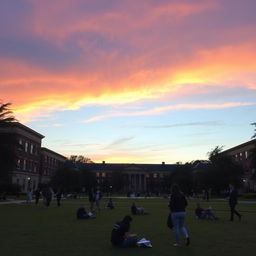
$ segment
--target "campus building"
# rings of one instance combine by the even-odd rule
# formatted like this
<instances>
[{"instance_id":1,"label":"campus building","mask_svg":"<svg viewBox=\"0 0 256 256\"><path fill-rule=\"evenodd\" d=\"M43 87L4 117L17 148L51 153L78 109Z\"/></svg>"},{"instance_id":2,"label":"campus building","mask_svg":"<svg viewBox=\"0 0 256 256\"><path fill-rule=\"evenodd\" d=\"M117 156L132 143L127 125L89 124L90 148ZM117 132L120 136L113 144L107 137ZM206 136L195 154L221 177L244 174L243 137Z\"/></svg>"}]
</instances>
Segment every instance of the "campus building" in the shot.
<instances>
[{"instance_id":1,"label":"campus building","mask_svg":"<svg viewBox=\"0 0 256 256\"><path fill-rule=\"evenodd\" d=\"M222 152L222 154L225 154L231 157L233 161L241 165L243 169L244 177L243 175L243 180L245 188L249 191L256 191L256 186L255 177L256 173L255 172L255 168L252 164L251 157L251 150L255 149L256 145L256 139L254 139L236 146Z\"/></svg>"},{"instance_id":2,"label":"campus building","mask_svg":"<svg viewBox=\"0 0 256 256\"><path fill-rule=\"evenodd\" d=\"M11 174L11 179L13 184L18 184L21 186L21 190L25 191L29 188L36 189L39 183L49 182L49 177L56 171L58 167L66 161L66 158L51 150L41 147L42 143L43 135L18 122L14 122L0 128L0 133L5 134L10 134L14 137L18 144L13 148L17 157L16 164Z\"/></svg>"},{"instance_id":3,"label":"campus building","mask_svg":"<svg viewBox=\"0 0 256 256\"><path fill-rule=\"evenodd\" d=\"M111 181L113 182L114 175L119 176L118 178L123 181L123 186L122 191L127 192L140 192L144 193L148 191L155 193L157 193L160 191L165 191L169 190L169 186L166 182L166 177L180 165L176 164L166 164L163 162L160 164L123 164L107 163L106 164L104 160L102 163L76 163L76 167L90 171L96 175L96 179L99 186L115 190L114 185ZM121 174L122 178L120 178Z\"/></svg>"}]
</instances>

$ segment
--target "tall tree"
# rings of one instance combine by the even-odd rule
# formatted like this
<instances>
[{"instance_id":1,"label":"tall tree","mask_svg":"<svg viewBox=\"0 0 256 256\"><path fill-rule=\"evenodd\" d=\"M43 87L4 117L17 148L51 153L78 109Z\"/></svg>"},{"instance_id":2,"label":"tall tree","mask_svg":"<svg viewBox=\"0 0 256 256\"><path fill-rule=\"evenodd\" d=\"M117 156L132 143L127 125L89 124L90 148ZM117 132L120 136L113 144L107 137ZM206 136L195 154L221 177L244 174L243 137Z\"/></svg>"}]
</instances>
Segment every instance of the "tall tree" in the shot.
<instances>
[{"instance_id":1,"label":"tall tree","mask_svg":"<svg viewBox=\"0 0 256 256\"><path fill-rule=\"evenodd\" d=\"M11 103L4 103L0 102L0 127L2 127L10 123L11 122L17 121L13 115L12 115L13 113L10 107L11 105Z\"/></svg>"},{"instance_id":2,"label":"tall tree","mask_svg":"<svg viewBox=\"0 0 256 256\"><path fill-rule=\"evenodd\" d=\"M216 192L219 193L223 190L227 189L229 183L232 183L238 186L240 186L242 181L243 170L241 166L236 163L227 155L222 153L222 147L216 146L212 151L208 153L209 155L209 160L210 160L212 164L209 170L208 174L211 188Z\"/></svg>"},{"instance_id":3,"label":"tall tree","mask_svg":"<svg viewBox=\"0 0 256 256\"><path fill-rule=\"evenodd\" d=\"M16 164L16 160L15 147L17 146L17 142L16 139L13 134L8 133L4 132L0 133L0 179L2 184L5 183L9 183L11 182L10 178L10 174L11 172L14 168ZM11 103L4 103L0 102L0 129L5 127L8 126L11 122L15 122L16 120L14 116L12 114L12 110L10 109Z\"/></svg>"}]
</instances>

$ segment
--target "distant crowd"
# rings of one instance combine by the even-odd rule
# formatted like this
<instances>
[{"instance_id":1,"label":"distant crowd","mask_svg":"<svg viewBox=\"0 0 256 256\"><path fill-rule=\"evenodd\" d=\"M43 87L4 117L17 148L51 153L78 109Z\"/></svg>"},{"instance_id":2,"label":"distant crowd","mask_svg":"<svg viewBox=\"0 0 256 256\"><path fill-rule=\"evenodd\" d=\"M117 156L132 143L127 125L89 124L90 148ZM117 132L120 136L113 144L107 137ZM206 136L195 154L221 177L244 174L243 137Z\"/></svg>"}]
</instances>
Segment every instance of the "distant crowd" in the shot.
<instances>
[{"instance_id":1,"label":"distant crowd","mask_svg":"<svg viewBox=\"0 0 256 256\"><path fill-rule=\"evenodd\" d=\"M167 226L174 231L175 238L175 242L173 245L176 247L181 247L182 243L181 236L184 237L186 246L190 246L191 240L188 230L185 226L186 213L186 209L188 202L185 196L181 191L178 185L174 184L172 187L168 205L170 212L167 218ZM113 246L118 248L135 247L152 247L151 241L145 238L140 238L135 234L130 232L130 226L133 218L130 215L136 216L137 215L150 215L142 206L137 207L135 202L132 202L130 209L130 214L123 217L122 220L116 222L113 227L111 234L111 242ZM76 211L76 217L78 220L89 219L95 219L102 209L101 202L103 195L99 187L95 188L91 188L88 194L89 206L87 210L84 204L79 207ZM50 205L53 198L56 198L56 203L57 207L61 207L61 200L63 197L63 193L61 189L54 191L49 185L40 189L33 191L29 188L26 194L26 201L28 204L32 202L34 196L35 204L38 205L41 198L43 202L43 204L47 209ZM233 184L229 184L228 199L230 211L230 221L234 221L236 215L241 222L242 216L236 209L238 193ZM197 203L194 211L195 217L199 220L210 220L217 221L219 218L211 207L203 208L201 207L200 203ZM116 204L112 198L109 198L104 208L107 209L112 210L116 209ZM204 191L204 195L203 199L209 201L210 195L209 191ZM76 195L68 196L76 199ZM0 199L5 200L5 195Z\"/></svg>"}]
</instances>

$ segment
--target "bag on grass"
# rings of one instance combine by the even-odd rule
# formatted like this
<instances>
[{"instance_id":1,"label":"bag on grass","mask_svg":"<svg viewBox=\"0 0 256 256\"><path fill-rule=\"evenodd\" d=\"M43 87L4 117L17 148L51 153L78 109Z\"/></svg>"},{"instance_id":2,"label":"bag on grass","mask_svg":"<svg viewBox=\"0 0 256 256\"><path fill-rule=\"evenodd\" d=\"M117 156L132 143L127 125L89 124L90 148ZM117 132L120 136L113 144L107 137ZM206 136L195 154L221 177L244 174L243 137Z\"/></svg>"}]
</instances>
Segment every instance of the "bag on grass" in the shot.
<instances>
[{"instance_id":1,"label":"bag on grass","mask_svg":"<svg viewBox=\"0 0 256 256\"><path fill-rule=\"evenodd\" d=\"M151 248L152 246L152 245L150 241L151 240L144 239L146 238L141 238L141 239L137 241L137 243L139 246L140 247Z\"/></svg>"}]
</instances>

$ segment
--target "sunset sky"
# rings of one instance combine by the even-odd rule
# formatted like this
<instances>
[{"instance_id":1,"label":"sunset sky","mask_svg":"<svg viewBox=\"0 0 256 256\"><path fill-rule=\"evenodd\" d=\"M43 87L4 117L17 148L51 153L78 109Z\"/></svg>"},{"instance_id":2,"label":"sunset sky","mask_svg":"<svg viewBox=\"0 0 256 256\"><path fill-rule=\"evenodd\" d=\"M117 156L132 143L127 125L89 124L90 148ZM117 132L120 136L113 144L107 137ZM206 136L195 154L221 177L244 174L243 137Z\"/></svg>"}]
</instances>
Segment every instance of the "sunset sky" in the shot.
<instances>
[{"instance_id":1,"label":"sunset sky","mask_svg":"<svg viewBox=\"0 0 256 256\"><path fill-rule=\"evenodd\" d=\"M254 129L251 123L256 121L256 0L76 0L1 0L0 5L0 101L12 103L13 112L20 122L44 135L43 146L66 156L73 155L83 155L97 162L105 161L115 163L176 163L208 158L207 153L217 146L222 146L227 149L250 140Z\"/></svg>"}]
</instances>

